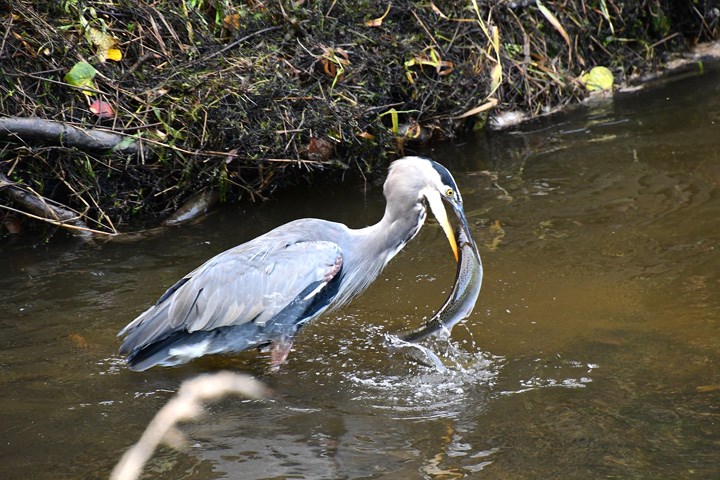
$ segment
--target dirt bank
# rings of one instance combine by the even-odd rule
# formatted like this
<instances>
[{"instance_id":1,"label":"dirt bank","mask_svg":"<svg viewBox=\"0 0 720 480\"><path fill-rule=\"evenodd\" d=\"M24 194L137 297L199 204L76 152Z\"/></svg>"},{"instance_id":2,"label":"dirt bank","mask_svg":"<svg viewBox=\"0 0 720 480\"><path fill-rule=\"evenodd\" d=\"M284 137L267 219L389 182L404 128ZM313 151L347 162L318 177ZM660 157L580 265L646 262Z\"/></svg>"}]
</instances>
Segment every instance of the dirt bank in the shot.
<instances>
[{"instance_id":1,"label":"dirt bank","mask_svg":"<svg viewBox=\"0 0 720 480\"><path fill-rule=\"evenodd\" d=\"M33 1L17 0L0 6L4 35L0 44L0 121L0 172L7 179L0 183L0 204L5 236L29 212L10 188L52 202L65 212L72 210L88 229L110 233L120 231L136 216L165 218L194 193L207 188L217 189L224 200L260 199L288 183L373 175L415 142L447 138L484 125L495 116L511 111L533 116L582 99L589 93L581 76L597 65L608 68L617 85L663 68L674 57L718 36L719 1L616 0L399 2L395 1L301 1L161 0ZM64 127L113 134L117 148L74 143ZM12 130L17 117L42 121L34 132ZM50 209L34 217L54 217Z\"/></svg>"}]
</instances>

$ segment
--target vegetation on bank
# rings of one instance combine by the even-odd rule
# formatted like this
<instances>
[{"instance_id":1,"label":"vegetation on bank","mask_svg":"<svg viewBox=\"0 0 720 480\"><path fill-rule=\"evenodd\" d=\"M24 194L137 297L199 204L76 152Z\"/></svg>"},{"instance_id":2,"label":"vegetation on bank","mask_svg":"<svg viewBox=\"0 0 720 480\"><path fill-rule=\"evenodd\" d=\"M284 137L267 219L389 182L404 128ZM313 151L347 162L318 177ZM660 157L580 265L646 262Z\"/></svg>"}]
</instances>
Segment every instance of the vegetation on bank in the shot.
<instances>
[{"instance_id":1,"label":"vegetation on bank","mask_svg":"<svg viewBox=\"0 0 720 480\"><path fill-rule=\"evenodd\" d=\"M130 229L128 223L140 213L165 218L197 192L213 188L225 199L260 199L286 183L348 175L369 176L416 142L446 138L483 125L502 112L520 112L531 117L588 96L587 73L595 66L607 67L621 84L662 67L671 55L688 51L695 43L716 39L720 20L719 0L543 0L477 0L417 2L382 0L273 1L263 0L63 0L43 1L17 0L0 6L4 35L0 44L0 207L3 235L16 231L27 217L70 226L76 232L114 233ZM111 143L93 143L98 135ZM19 121L31 122L18 131Z\"/></svg>"}]
</instances>

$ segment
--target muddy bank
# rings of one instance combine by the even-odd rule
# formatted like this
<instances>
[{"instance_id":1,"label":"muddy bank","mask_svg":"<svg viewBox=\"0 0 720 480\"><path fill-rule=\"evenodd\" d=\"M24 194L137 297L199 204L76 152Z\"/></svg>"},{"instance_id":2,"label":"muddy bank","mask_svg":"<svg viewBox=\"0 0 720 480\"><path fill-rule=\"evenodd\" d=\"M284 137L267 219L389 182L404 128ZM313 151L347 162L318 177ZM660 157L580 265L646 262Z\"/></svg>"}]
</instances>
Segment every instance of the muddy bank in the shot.
<instances>
[{"instance_id":1,"label":"muddy bank","mask_svg":"<svg viewBox=\"0 0 720 480\"><path fill-rule=\"evenodd\" d=\"M128 230L135 218L164 219L192 195L204 189L216 189L223 200L262 199L284 184L371 177L399 154L412 152L414 142L440 140L479 127L509 111L531 117L583 99L589 94L585 74L598 65L612 72L615 87L657 72L674 59L718 35L719 1L562 1L364 2L158 1L150 4L139 0L35 2L19 0L0 7L5 34L0 45L0 112L6 121L29 118L116 135L116 148L90 148L72 142L66 133L48 139L46 127L21 134L10 128L0 129L0 172L8 179L0 185L2 236L28 221L26 208L7 192L9 186L73 212L89 229L111 233Z\"/></svg>"}]
</instances>

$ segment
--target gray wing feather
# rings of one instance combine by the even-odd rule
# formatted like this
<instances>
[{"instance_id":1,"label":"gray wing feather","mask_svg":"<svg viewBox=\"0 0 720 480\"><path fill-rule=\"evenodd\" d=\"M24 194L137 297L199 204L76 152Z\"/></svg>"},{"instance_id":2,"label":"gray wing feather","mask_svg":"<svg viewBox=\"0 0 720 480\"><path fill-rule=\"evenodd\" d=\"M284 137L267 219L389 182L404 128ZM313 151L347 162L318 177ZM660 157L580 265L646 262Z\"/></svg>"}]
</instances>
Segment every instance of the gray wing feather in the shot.
<instances>
[{"instance_id":1,"label":"gray wing feather","mask_svg":"<svg viewBox=\"0 0 720 480\"><path fill-rule=\"evenodd\" d=\"M327 284L337 273L342 262L342 252L337 244L325 241L307 241L289 244L270 242L251 242L231 249L218 255L196 269L181 280L172 292L129 324L120 334L128 333L120 350L129 351L151 344L175 331L184 329L190 332L238 325L252 321L262 326L280 312L302 292L310 286Z\"/></svg>"}]
</instances>

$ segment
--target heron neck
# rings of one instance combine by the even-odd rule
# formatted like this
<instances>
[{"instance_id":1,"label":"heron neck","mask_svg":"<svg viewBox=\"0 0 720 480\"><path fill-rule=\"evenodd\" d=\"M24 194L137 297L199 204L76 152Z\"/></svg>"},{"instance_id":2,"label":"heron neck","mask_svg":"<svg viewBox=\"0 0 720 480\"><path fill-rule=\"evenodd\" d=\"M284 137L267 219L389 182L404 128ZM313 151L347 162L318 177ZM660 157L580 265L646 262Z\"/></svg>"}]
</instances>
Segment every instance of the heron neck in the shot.
<instances>
[{"instance_id":1,"label":"heron neck","mask_svg":"<svg viewBox=\"0 0 720 480\"><path fill-rule=\"evenodd\" d=\"M357 230L348 230L352 240L347 243L354 248L347 248L344 252L345 257L344 263L348 268L343 267L345 279L344 286L334 302L336 306L342 305L350 301L354 296L362 291L376 278L391 259L417 234L425 219L425 208L422 204L411 205L404 208L393 208L388 204L383 218L376 224ZM399 216L397 212L405 212Z\"/></svg>"},{"instance_id":2,"label":"heron neck","mask_svg":"<svg viewBox=\"0 0 720 480\"><path fill-rule=\"evenodd\" d=\"M398 209L397 206L388 203L383 218L376 224L367 228L370 230L369 238L375 239L376 243L373 247L379 257L383 257L383 266L393 258L410 240L416 236L425 221L426 215L426 208L421 204L414 204L406 208Z\"/></svg>"}]
</instances>

